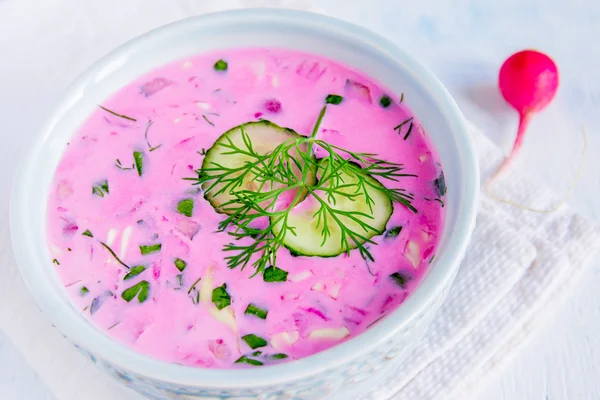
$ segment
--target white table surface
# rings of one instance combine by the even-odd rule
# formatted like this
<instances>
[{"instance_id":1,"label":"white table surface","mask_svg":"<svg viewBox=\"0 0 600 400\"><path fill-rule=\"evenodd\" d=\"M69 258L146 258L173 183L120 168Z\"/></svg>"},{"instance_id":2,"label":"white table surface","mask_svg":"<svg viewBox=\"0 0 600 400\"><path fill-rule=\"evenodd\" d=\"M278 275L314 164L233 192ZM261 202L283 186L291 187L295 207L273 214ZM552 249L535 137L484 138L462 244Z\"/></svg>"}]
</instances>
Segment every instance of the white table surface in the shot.
<instances>
[{"instance_id":1,"label":"white table surface","mask_svg":"<svg viewBox=\"0 0 600 400\"><path fill-rule=\"evenodd\" d=\"M436 73L453 94L466 116L486 131L495 142L508 150L514 137L517 117L503 102L496 89L497 71L504 58L522 48L537 48L551 54L559 64L561 75L560 93L554 103L534 120L521 155L532 174L560 192L566 190L575 172L581 146L580 125L585 123L590 143L582 175L568 203L586 217L600 221L600 47L597 43L600 33L600 0L440 0L420 1L374 0L366 1L341 0L249 1L242 3L254 6L286 4L300 8L314 4L324 12L365 26L393 40L418 57ZM7 212L10 182L19 156L61 92L72 79L95 60L124 41L152 28L207 9L225 8L240 3L232 0L207 1L113 0L96 1L68 0L0 0L0 212ZM528 340L502 369L469 398L490 400L569 399L600 399L600 254L566 301L551 310L544 324L534 329ZM0 331L0 398L8 400L43 400L53 398L8 339ZM30 76L45 76L47 85L32 88ZM101 29L111 33L99 36L91 33Z\"/></svg>"}]
</instances>

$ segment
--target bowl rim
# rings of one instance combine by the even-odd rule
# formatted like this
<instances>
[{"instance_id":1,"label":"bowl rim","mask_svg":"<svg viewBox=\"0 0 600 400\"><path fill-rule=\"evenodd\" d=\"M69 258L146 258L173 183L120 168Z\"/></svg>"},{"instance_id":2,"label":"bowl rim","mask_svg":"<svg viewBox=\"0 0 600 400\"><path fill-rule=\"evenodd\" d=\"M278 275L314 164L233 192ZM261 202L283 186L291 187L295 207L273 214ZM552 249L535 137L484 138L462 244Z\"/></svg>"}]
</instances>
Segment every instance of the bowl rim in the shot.
<instances>
[{"instance_id":1,"label":"bowl rim","mask_svg":"<svg viewBox=\"0 0 600 400\"><path fill-rule=\"evenodd\" d=\"M432 297L442 289L447 282L454 279L474 228L479 194L479 170L474 146L466 122L453 98L434 74L393 43L363 27L331 17L310 12L286 9L253 8L218 12L189 18L165 25L134 38L104 56L81 74L61 96L46 123L34 136L33 143L19 165L14 181L10 209L10 224L14 251L22 277L39 306L59 331L74 342L95 356L129 372L151 379L186 386L219 389L254 388L280 384L316 375L343 365L374 349L408 324L428 307ZM429 271L417 290L404 303L376 325L345 342L313 355L287 363L253 369L206 369L182 366L145 356L110 338L91 325L85 326L63 315L60 302L48 303L44 288L30 268L25 267L32 258L25 247L15 245L18 240L27 236L27 229L20 219L22 199L30 193L23 183L26 177L35 173L31 166L42 147L42 139L50 136L56 123L63 117L74 93L81 91L88 81L100 71L113 59L126 53L140 42L152 39L176 30L223 18L264 20L262 19L293 20L295 24L332 28L341 34L356 36L371 44L375 44L420 79L423 86L430 93L449 124L448 129L454 136L460 152L463 181L463 196L466 206L459 209L454 230L444 253L438 256L436 266Z\"/></svg>"}]
</instances>

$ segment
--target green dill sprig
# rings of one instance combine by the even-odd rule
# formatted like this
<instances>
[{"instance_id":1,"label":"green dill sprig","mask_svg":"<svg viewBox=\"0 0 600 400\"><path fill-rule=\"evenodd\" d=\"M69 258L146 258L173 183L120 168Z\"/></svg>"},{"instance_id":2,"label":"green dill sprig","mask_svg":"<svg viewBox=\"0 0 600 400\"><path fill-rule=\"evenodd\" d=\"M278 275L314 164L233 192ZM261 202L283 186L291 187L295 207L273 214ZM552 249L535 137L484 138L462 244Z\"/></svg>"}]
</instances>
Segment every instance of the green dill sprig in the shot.
<instances>
[{"instance_id":1,"label":"green dill sprig","mask_svg":"<svg viewBox=\"0 0 600 400\"><path fill-rule=\"evenodd\" d=\"M245 267L250 263L256 270L255 274L264 274L267 268L276 268L278 250L284 245L286 235L296 235L295 228L287 221L292 209L303 200L306 192L318 202L319 207L314 216L324 244L330 236L333 223L341 233L342 248L349 252L352 247L357 248L364 259L374 260L368 248L368 244L376 244L370 237L381 232L369 222L372 216L375 203L370 193L379 191L392 202L401 204L411 211L418 212L412 204L414 195L401 188L390 188L372 181L385 180L398 182L400 178L413 177L417 175L405 173L403 165L379 159L375 154L355 152L330 144L316 137L327 108L326 104L320 112L310 137L294 137L278 145L267 154L258 154L249 135L242 125L241 134L242 144L238 145L229 138L217 145L221 147L221 154L241 156L248 159L243 166L230 167L214 162L203 168L196 170L197 178L186 178L206 187L204 191L214 197L226 193L232 197L218 207L229 213L219 225L219 230L228 232L235 240L223 247L229 254L225 259L229 268ZM336 198L341 196L353 201L357 199L365 200L370 213L340 209L336 207ZM294 190L293 199L285 209L275 208L276 204L283 194ZM250 179L256 184L257 190L247 190L244 184ZM318 161L313 156L316 147L325 155ZM320 178L314 183L310 183L308 177L312 171ZM265 227L259 228L257 222L267 219L271 222ZM350 227L345 221L355 223L359 228ZM398 130L412 121L408 120L398 126ZM344 182L344 176L351 176L352 182ZM285 281L283 275L275 281Z\"/></svg>"}]
</instances>

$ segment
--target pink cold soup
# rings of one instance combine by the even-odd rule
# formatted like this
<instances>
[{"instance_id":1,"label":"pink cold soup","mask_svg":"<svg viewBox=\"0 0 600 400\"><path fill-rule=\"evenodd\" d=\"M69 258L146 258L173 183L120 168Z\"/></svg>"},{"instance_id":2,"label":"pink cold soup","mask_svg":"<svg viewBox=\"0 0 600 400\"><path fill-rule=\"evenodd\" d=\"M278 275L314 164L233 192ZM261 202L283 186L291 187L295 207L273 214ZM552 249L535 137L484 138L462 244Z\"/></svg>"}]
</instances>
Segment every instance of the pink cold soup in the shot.
<instances>
[{"instance_id":1,"label":"pink cold soup","mask_svg":"<svg viewBox=\"0 0 600 400\"><path fill-rule=\"evenodd\" d=\"M417 286L433 260L443 223L445 183L438 157L418 120L409 112L410 99L381 87L374 79L327 59L287 49L235 49L193 56L153 70L118 91L94 111L69 142L56 171L49 198L47 235L54 266L75 306L104 333L140 353L168 362L203 368L259 367L306 357L356 336L401 305ZM244 146L232 155L218 149L218 143L229 143L227 137L243 138L244 131L263 162L282 143L299 143L277 164L285 167L261 179L257 169L237 189L227 188L218 197L214 183L221 164L247 168L249 156L239 155ZM257 201L259 210L246 208L245 220L231 216L248 205L236 191L247 190L250 197L293 184L298 189L286 191L272 203ZM377 174L375 157L386 162L383 166L399 164L394 180ZM346 152L328 153L330 148L377 155L363 156L363 165ZM291 221L284 227L275 218L287 215ZM241 252L250 249L246 265L239 260ZM331 234L323 236L323 220L327 219ZM373 196L374 206L369 209L364 193ZM323 206L323 219L317 224L315 213ZM354 235L343 244L341 230ZM332 214L337 214L347 230L341 229ZM276 254L263 254L265 242ZM351 215L374 228L363 228ZM338 164L338 175L327 165ZM361 193L360 181L369 189Z\"/></svg>"}]
</instances>

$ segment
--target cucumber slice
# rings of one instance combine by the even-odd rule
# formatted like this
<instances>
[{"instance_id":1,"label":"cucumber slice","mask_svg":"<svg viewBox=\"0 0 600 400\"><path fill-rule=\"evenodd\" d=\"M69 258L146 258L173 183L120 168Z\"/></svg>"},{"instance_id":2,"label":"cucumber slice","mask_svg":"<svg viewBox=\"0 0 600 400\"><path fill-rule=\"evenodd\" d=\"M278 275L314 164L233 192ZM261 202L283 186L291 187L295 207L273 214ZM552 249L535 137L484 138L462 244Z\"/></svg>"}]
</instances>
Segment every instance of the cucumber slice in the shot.
<instances>
[{"instance_id":1,"label":"cucumber slice","mask_svg":"<svg viewBox=\"0 0 600 400\"><path fill-rule=\"evenodd\" d=\"M311 194L289 213L288 226L295 228L295 235L288 231L285 236L284 245L290 250L305 256L333 257L357 247L357 245L350 237L347 244L342 243L342 231L336 221L327 212L327 225L331 233L323 242L323 222L316 214L321 207L321 203ZM338 215L339 220L350 229L364 236L364 240L359 240L360 244L374 236L384 234L387 223L393 212L392 200L380 191L367 185L367 192L374 202L371 211L362 192L352 200L342 195L338 194L329 199L324 191L318 191L317 195L334 210L361 212L373 217L358 216L356 217L376 230L364 230L359 223L343 215ZM358 180L355 174L340 173L344 184L355 184ZM317 176L320 180L323 173L327 175L327 162L323 160L319 163ZM383 186L379 181L368 176L364 179L374 186ZM341 188L338 190L348 193L355 193L356 185L350 188ZM281 222L274 225L273 231L277 236L281 230ZM329 187L328 183L324 186Z\"/></svg>"},{"instance_id":2,"label":"cucumber slice","mask_svg":"<svg viewBox=\"0 0 600 400\"><path fill-rule=\"evenodd\" d=\"M214 168L216 164L229 168L239 168L257 159L244 154L228 154L231 150L221 145L232 143L241 149L248 149L243 141L242 128L251 140L253 150L258 154L266 155L279 145L290 139L303 137L292 129L281 127L267 120L253 122L249 122L231 129L220 136L206 154L201 169ZM218 213L230 214L234 213L235 204L230 204L225 208L220 206L236 198L230 190L218 193L226 184L220 183L209 189L215 181L208 181L201 186L205 192L205 197ZM256 174L249 173L244 177L242 186L232 190L260 190L260 184L256 179ZM306 184L313 185L316 181L316 172L311 170L308 174ZM301 177L301 171L296 165L291 168L297 177ZM299 146L301 150L306 151L307 143ZM273 190L276 186L263 188L263 190ZM294 155L295 150L291 150L289 154ZM232 173L232 177L241 175L241 172L236 175ZM306 196L306 191L303 192L302 199Z\"/></svg>"}]
</instances>

